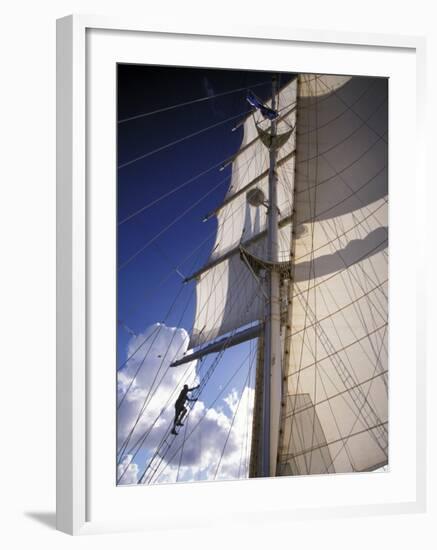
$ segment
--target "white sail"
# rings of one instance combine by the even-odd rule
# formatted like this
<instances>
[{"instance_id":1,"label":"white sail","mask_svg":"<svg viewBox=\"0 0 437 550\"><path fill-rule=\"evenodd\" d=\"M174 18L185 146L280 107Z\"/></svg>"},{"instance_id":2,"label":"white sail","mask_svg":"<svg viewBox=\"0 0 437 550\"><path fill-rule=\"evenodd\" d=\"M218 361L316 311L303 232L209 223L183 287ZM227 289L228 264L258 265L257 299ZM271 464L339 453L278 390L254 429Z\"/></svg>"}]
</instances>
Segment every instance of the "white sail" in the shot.
<instances>
[{"instance_id":1,"label":"white sail","mask_svg":"<svg viewBox=\"0 0 437 550\"><path fill-rule=\"evenodd\" d=\"M244 121L242 146L232 160L232 182L223 203L215 212L218 233L208 263L195 274L197 298L194 327L190 339L190 347L201 347L172 363L175 367L226 348L228 334L235 345L259 335L249 476L318 474L373 470L388 463L388 196L387 173L388 83L386 79L307 74L299 76L280 90L278 101L277 138L268 135L269 123L257 113ZM277 181L279 220L279 260L267 254L268 189L269 169L271 186ZM158 480L163 471L158 469L175 439L171 424L139 480ZM199 377L201 393L217 365L214 360ZM276 139L277 159L269 155L268 141ZM265 320L265 333L250 325ZM182 462L183 445L172 457Z\"/></svg>"},{"instance_id":2,"label":"white sail","mask_svg":"<svg viewBox=\"0 0 437 550\"><path fill-rule=\"evenodd\" d=\"M267 210L266 205L253 206L248 203L246 195L249 189L259 188L267 199L268 193L269 152L259 136L270 127L270 122L257 113L248 117L244 123L244 134L240 150L233 161L231 183L223 205L217 212L218 230L210 261L217 264L199 275L196 288L197 302L194 328L189 346L194 347L252 322L262 320L264 313L264 297L260 287L260 282L240 258L238 248L240 244L244 246L252 253L262 258L266 257L266 244ZM278 133L289 137L278 153L278 163L287 179L282 178L278 188L278 204L283 225L280 230L280 257L285 261L289 259L291 236L290 218L292 209L292 179L294 171L294 158L295 142L293 130L295 124L296 108L296 81L293 81L280 92L277 105L279 112ZM220 261L226 254L230 255L227 259Z\"/></svg>"},{"instance_id":3,"label":"white sail","mask_svg":"<svg viewBox=\"0 0 437 550\"><path fill-rule=\"evenodd\" d=\"M316 75L300 75L298 89L297 138L293 230L294 273L289 292L288 320L284 332L284 379L282 416L278 459L278 474L287 475L359 471L373 469L388 462L387 349L388 282L387 170L387 83L385 79L355 77L351 79Z\"/></svg>"}]
</instances>

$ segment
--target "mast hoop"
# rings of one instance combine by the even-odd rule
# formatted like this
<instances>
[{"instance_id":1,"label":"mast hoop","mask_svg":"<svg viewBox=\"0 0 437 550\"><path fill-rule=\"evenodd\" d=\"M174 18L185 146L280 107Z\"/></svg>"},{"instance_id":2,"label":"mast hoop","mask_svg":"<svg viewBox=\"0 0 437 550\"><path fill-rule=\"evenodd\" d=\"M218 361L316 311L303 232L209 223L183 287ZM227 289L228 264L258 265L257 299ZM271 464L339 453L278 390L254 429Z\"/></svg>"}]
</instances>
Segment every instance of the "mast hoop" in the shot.
<instances>
[{"instance_id":1,"label":"mast hoop","mask_svg":"<svg viewBox=\"0 0 437 550\"><path fill-rule=\"evenodd\" d=\"M262 129L256 121L255 123L259 137L264 146L271 151L276 151L280 149L288 140L294 131L294 126L289 131L279 134L273 135L267 130Z\"/></svg>"},{"instance_id":2,"label":"mast hoop","mask_svg":"<svg viewBox=\"0 0 437 550\"><path fill-rule=\"evenodd\" d=\"M241 245L239 247L240 255L241 259L247 263L253 270L257 275L262 270L267 270L271 272L276 272L281 274L285 278L290 279L292 271L292 261L282 261L276 262L265 260L253 254L246 249Z\"/></svg>"}]
</instances>

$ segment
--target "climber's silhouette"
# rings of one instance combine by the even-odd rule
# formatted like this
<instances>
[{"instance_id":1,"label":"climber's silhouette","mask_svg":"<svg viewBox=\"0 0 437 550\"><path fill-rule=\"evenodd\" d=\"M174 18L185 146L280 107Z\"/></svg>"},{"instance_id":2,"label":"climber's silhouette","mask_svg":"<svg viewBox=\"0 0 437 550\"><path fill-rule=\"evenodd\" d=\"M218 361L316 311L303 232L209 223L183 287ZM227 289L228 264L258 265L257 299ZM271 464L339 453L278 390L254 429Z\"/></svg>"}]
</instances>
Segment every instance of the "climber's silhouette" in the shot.
<instances>
[{"instance_id":1,"label":"climber's silhouette","mask_svg":"<svg viewBox=\"0 0 437 550\"><path fill-rule=\"evenodd\" d=\"M175 416L173 424L172 434L177 435L176 426L183 426L182 421L188 411L184 404L188 401L194 402L198 399L190 399L187 394L199 388L199 385L195 387L190 388L185 384L178 397L175 403Z\"/></svg>"}]
</instances>

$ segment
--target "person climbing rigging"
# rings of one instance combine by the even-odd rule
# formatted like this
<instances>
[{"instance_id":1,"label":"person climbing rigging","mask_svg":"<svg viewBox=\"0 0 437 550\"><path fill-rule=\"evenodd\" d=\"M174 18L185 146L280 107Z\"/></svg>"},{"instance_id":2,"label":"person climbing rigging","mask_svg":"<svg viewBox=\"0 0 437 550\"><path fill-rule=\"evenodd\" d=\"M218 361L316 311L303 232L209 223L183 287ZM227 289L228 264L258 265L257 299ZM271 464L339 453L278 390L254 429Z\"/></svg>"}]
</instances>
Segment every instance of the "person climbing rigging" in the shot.
<instances>
[{"instance_id":1,"label":"person climbing rigging","mask_svg":"<svg viewBox=\"0 0 437 550\"><path fill-rule=\"evenodd\" d=\"M199 384L196 387L190 388L185 384L178 397L175 403L175 416L173 424L172 434L177 435L176 426L183 426L182 420L188 412L185 406L186 401L196 402L198 398L192 399L188 397L188 393L193 391L199 388Z\"/></svg>"}]
</instances>

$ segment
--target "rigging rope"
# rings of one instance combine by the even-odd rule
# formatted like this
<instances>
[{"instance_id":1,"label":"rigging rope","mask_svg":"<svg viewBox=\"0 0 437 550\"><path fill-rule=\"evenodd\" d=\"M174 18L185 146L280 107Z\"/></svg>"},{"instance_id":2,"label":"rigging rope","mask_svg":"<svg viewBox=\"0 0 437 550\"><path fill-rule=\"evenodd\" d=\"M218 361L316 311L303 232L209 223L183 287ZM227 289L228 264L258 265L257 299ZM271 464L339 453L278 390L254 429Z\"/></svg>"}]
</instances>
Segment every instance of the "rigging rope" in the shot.
<instances>
[{"instance_id":1,"label":"rigging rope","mask_svg":"<svg viewBox=\"0 0 437 550\"><path fill-rule=\"evenodd\" d=\"M227 119L218 122L194 132L187 135L155 149L128 161L122 163L118 166L118 170L124 168L138 161L149 157L157 153L165 150L186 140L199 135L203 133L226 123L230 121L250 113L251 112L246 110L242 112L227 118Z\"/></svg>"},{"instance_id":2,"label":"rigging rope","mask_svg":"<svg viewBox=\"0 0 437 550\"><path fill-rule=\"evenodd\" d=\"M249 379L250 373L250 364L249 366L249 370L245 380L242 388L240 397L236 408L235 409L231 423L224 444L216 469L214 476L215 480L217 477L222 460L223 459L227 444L234 425L235 419L237 415L243 395L245 387L246 387Z\"/></svg>"},{"instance_id":3,"label":"rigging rope","mask_svg":"<svg viewBox=\"0 0 437 550\"><path fill-rule=\"evenodd\" d=\"M128 215L119 222L118 221L118 225L122 225L126 222L130 220L151 207L180 190L215 169L221 167L226 160L228 160L228 156L226 158L187 180L173 189L158 197L142 207ZM256 156L254 155L245 162L245 165ZM240 165L234 173L238 172L244 165Z\"/></svg>"},{"instance_id":4,"label":"rigging rope","mask_svg":"<svg viewBox=\"0 0 437 550\"><path fill-rule=\"evenodd\" d=\"M203 171L187 180L173 189L162 195L124 218L117 225L122 225L136 216L145 211L159 202L175 193L213 170L221 166L225 159Z\"/></svg>"},{"instance_id":5,"label":"rigging rope","mask_svg":"<svg viewBox=\"0 0 437 550\"><path fill-rule=\"evenodd\" d=\"M195 258L195 263L192 268L193 270L200 254L200 248L201 249L213 236L214 238L216 234L216 230L211 231L204 240L203 240L186 256L174 267L169 272L166 276L160 279L159 284L151 288L145 295L143 299L149 298L150 295L156 295L156 291L164 285L170 278L173 274L178 272L179 268L197 252L199 252L199 255ZM136 307L128 311L133 312L137 312L139 307L142 307L142 302L136 301Z\"/></svg>"},{"instance_id":6,"label":"rigging rope","mask_svg":"<svg viewBox=\"0 0 437 550\"><path fill-rule=\"evenodd\" d=\"M250 402L249 395L247 401L246 418L247 422L245 428L244 445L241 446L241 452L239 465L238 472L238 478L240 478L241 469L242 467L243 457L244 455L244 467L247 474L248 444L248 438L249 430L253 420L249 413L250 409ZM249 369L249 374L248 387L251 387L251 375L253 367L254 360L256 356L256 346L253 345L253 341L250 341L250 354L254 353L250 360Z\"/></svg>"},{"instance_id":7,"label":"rigging rope","mask_svg":"<svg viewBox=\"0 0 437 550\"><path fill-rule=\"evenodd\" d=\"M144 154L125 162L118 165L118 169L124 168L138 161L149 157L157 153L167 149L184 141L193 137L195 137L203 133L219 126L237 118L252 114L254 112L251 110L246 110L244 111L218 122L194 132L187 135L183 137L168 143Z\"/></svg>"},{"instance_id":8,"label":"rigging rope","mask_svg":"<svg viewBox=\"0 0 437 550\"><path fill-rule=\"evenodd\" d=\"M241 165L238 168L233 174L227 176L218 182L218 183L178 216L175 218L165 227L153 237L118 267L118 272L125 267L148 247L153 243L169 229L184 217L188 213L199 204L208 196L229 179L238 172L238 170L245 168L245 172L242 176L244 179L256 155L252 155ZM229 216L233 217L235 213L239 211L245 204L241 204L236 210L232 212L223 220L223 224ZM216 229L211 234L217 234ZM180 263L178 267L182 264Z\"/></svg>"},{"instance_id":9,"label":"rigging rope","mask_svg":"<svg viewBox=\"0 0 437 550\"><path fill-rule=\"evenodd\" d=\"M118 367L118 371L128 363L130 359L132 359L145 343L152 337L154 333L160 327L156 327L152 333L148 335L147 336L142 342L134 351L131 355L129 355L125 361Z\"/></svg>"},{"instance_id":10,"label":"rigging rope","mask_svg":"<svg viewBox=\"0 0 437 550\"><path fill-rule=\"evenodd\" d=\"M189 418L187 418L184 428L184 434L183 438L182 447L179 460L176 478L176 482L179 480L180 470L181 469L183 453L186 439L187 431L189 420Z\"/></svg>"},{"instance_id":11,"label":"rigging rope","mask_svg":"<svg viewBox=\"0 0 437 550\"><path fill-rule=\"evenodd\" d=\"M206 96L192 100L169 106L144 113L142 113L121 119L117 122L120 124L130 121L151 116L157 114L169 111L178 108L202 102L232 94L243 91L247 91L247 86L239 88L228 91ZM265 81L249 86L252 88L259 87L265 85L269 83L269 81Z\"/></svg>"},{"instance_id":12,"label":"rigging rope","mask_svg":"<svg viewBox=\"0 0 437 550\"><path fill-rule=\"evenodd\" d=\"M328 90L328 91L333 92L336 97L345 105L347 109L349 109L376 135L387 143L387 141L384 136L379 134L368 122L369 119L364 119L352 106L355 102L351 105L348 105L337 91L335 88L331 90L323 81L321 78L320 81Z\"/></svg>"},{"instance_id":13,"label":"rigging rope","mask_svg":"<svg viewBox=\"0 0 437 550\"><path fill-rule=\"evenodd\" d=\"M188 213L192 210L199 204L208 196L213 193L216 189L228 180L230 176L228 176L221 180L206 193L191 205L178 216L171 221L171 222L148 241L138 250L119 265L118 270L119 271L123 269L128 265L140 254L161 236L169 229L179 221Z\"/></svg>"}]
</instances>

